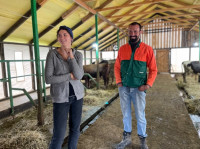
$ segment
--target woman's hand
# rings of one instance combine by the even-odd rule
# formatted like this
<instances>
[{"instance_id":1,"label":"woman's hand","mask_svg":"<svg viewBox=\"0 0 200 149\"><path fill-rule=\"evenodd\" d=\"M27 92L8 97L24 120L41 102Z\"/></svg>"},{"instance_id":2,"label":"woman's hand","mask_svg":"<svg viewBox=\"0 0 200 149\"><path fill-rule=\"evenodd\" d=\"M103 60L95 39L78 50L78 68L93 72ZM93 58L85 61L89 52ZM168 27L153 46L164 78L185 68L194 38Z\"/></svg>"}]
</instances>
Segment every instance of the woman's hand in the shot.
<instances>
[{"instance_id":1,"label":"woman's hand","mask_svg":"<svg viewBox=\"0 0 200 149\"><path fill-rule=\"evenodd\" d=\"M68 56L68 58L69 56L71 60L72 58L73 60L74 56L71 48L70 50L66 50L66 52Z\"/></svg>"},{"instance_id":2,"label":"woman's hand","mask_svg":"<svg viewBox=\"0 0 200 149\"><path fill-rule=\"evenodd\" d=\"M72 81L73 80L78 80L74 77L73 73L70 73Z\"/></svg>"}]
</instances>

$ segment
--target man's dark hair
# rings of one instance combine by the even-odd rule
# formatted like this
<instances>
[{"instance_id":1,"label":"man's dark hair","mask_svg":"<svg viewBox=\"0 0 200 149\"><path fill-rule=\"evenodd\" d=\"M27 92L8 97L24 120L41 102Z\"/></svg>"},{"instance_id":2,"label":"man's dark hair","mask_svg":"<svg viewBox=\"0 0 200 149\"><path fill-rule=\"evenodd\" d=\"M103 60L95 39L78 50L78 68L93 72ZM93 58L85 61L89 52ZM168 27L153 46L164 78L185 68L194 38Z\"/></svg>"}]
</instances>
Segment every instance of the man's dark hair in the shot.
<instances>
[{"instance_id":1,"label":"man's dark hair","mask_svg":"<svg viewBox=\"0 0 200 149\"><path fill-rule=\"evenodd\" d=\"M141 32L142 27L140 23L136 22L132 22L134 23L129 24L129 26L132 25L139 25L140 29Z\"/></svg>"}]
</instances>

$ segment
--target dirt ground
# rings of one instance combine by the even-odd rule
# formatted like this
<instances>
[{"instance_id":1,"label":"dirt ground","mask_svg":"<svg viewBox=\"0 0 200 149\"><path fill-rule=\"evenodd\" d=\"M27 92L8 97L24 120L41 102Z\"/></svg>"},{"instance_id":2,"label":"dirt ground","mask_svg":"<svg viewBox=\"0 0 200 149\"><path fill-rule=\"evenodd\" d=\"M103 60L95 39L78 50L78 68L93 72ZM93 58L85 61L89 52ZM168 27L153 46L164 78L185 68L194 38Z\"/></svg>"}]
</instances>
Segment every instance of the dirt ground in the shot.
<instances>
[{"instance_id":1,"label":"dirt ground","mask_svg":"<svg viewBox=\"0 0 200 149\"><path fill-rule=\"evenodd\" d=\"M198 137L197 133L188 114L185 104L180 96L180 92L176 85L176 80L169 75L163 74L165 75L158 75L158 76L154 85L147 93L146 102L147 133L148 135L147 141L150 149L200 149L200 141ZM78 145L78 149L110 149L115 144L120 142L122 138L123 127L122 120L122 116L120 108L119 98L113 102L97 120L97 121L92 124L80 137ZM136 127L136 123L133 111L133 116L132 123L133 121L132 144L126 149L135 149L139 148L139 140L137 136Z\"/></svg>"}]
</instances>

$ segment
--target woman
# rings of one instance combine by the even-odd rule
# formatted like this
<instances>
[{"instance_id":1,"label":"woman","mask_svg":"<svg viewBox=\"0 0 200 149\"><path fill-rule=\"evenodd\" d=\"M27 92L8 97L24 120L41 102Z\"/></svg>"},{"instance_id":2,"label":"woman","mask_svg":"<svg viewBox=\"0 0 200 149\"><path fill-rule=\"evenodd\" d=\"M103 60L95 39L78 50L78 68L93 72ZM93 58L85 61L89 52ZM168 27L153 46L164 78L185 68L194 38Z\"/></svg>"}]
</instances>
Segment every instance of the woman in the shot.
<instances>
[{"instance_id":1,"label":"woman","mask_svg":"<svg viewBox=\"0 0 200 149\"><path fill-rule=\"evenodd\" d=\"M45 74L46 83L51 85L50 92L52 97L53 103L53 134L51 142L49 148L52 149L61 149L64 138L66 133L67 119L69 113L69 130L68 149L76 149L78 140L80 133L80 125L81 119L84 90L83 84L80 81L84 74L83 65L82 66L83 57L81 53L71 48L73 40L73 32L69 27L65 26L60 26L57 32L57 39L61 46L61 47L54 49L49 51L46 61Z\"/></svg>"}]
</instances>

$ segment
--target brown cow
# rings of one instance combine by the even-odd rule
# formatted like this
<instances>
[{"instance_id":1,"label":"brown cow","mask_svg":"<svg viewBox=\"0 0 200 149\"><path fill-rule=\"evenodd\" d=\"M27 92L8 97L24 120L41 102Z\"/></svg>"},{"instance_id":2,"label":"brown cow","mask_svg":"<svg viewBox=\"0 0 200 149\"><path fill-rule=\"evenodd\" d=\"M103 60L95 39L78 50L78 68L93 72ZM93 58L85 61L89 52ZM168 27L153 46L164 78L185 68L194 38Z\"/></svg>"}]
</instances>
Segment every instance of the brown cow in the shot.
<instances>
[{"instance_id":1,"label":"brown cow","mask_svg":"<svg viewBox=\"0 0 200 149\"><path fill-rule=\"evenodd\" d=\"M109 77L110 67L108 63L100 63L99 66L99 73L100 77L103 76L104 84L106 87L107 88L109 81ZM89 73L93 78L96 78L97 76L97 64L92 64L90 65L84 65L83 68L85 73ZM84 75L82 79L85 80L86 86L88 88L90 87L90 83L89 82L90 78L86 75Z\"/></svg>"}]
</instances>

